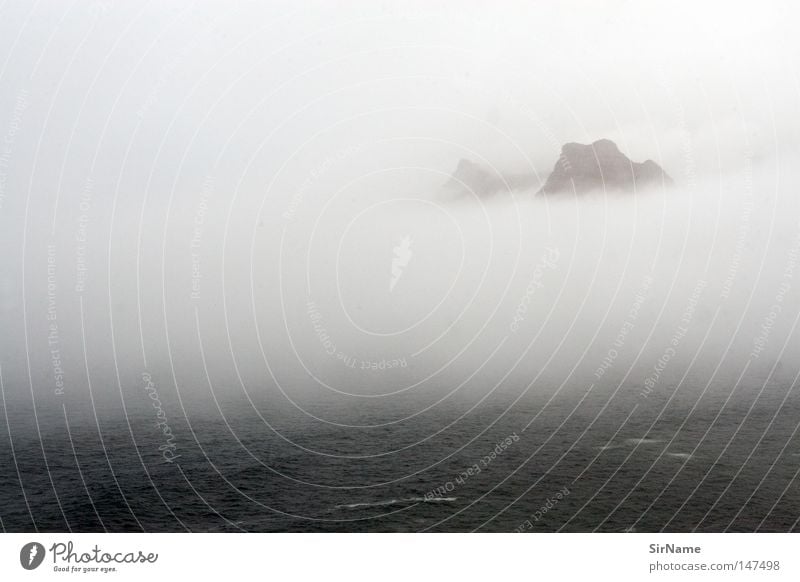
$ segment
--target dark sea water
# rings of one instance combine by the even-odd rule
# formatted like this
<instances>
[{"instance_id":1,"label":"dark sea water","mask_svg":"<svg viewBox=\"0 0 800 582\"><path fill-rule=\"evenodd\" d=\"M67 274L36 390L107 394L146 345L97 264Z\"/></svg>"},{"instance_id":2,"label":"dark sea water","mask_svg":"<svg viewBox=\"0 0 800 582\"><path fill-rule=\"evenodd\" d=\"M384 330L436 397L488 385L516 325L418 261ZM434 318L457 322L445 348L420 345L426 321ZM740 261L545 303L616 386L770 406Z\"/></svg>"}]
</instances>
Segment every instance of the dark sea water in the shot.
<instances>
[{"instance_id":1,"label":"dark sea water","mask_svg":"<svg viewBox=\"0 0 800 582\"><path fill-rule=\"evenodd\" d=\"M64 406L62 410L38 411L40 440L32 414L7 405L0 419L0 516L5 531L427 531L676 531L797 531L800 517L800 437L800 398L787 386L773 386L756 399L757 390L729 399L731 389L719 388L702 396L660 401L644 400L639 394L615 395L587 393L553 399L509 396L447 402L423 412L411 402L406 409L367 399L349 405L318 402L302 411L286 405L274 409L266 402L229 401L200 411L165 403L177 458L167 463L158 448L166 442L151 409L128 409L127 415ZM335 421L319 422L308 415L318 415Z\"/></svg>"}]
</instances>

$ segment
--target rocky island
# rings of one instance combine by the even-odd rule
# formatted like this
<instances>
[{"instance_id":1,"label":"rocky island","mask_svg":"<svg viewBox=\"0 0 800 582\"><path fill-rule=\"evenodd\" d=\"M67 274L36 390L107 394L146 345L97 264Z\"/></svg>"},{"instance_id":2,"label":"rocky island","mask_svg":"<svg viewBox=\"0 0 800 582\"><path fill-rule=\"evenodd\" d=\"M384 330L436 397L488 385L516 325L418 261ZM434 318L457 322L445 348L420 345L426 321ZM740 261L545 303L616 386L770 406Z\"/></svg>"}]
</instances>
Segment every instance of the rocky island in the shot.
<instances>
[{"instance_id":1,"label":"rocky island","mask_svg":"<svg viewBox=\"0 0 800 582\"><path fill-rule=\"evenodd\" d=\"M673 185L673 181L659 165L650 159L641 163L635 162L622 153L612 140L600 139L590 144L568 143L564 145L552 172L537 193L538 195L568 193L581 194L593 191L618 192L630 192L654 186L667 187ZM503 175L494 170L490 170L470 160L461 159L447 186L479 196L529 189L542 183L536 174L521 174Z\"/></svg>"},{"instance_id":2,"label":"rocky island","mask_svg":"<svg viewBox=\"0 0 800 582\"><path fill-rule=\"evenodd\" d=\"M640 163L634 162L621 152L615 143L607 139L602 139L587 145L572 143L565 144L562 148L561 154L545 184L539 191L540 195L567 192L579 194L594 190L613 191L631 191L652 186L671 186L673 181L660 166L650 159Z\"/></svg>"}]
</instances>

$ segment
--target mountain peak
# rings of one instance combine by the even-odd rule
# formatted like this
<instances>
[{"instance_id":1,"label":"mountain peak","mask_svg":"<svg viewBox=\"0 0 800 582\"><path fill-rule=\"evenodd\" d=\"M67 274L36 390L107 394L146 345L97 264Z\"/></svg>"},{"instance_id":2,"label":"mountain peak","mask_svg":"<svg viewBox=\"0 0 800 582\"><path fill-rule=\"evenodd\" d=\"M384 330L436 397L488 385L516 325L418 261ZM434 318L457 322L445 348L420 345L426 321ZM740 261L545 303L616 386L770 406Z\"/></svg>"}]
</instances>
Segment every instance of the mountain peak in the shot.
<instances>
[{"instance_id":1,"label":"mountain peak","mask_svg":"<svg viewBox=\"0 0 800 582\"><path fill-rule=\"evenodd\" d=\"M672 185L673 181L658 164L651 160L640 163L634 162L621 152L613 140L601 139L590 144L568 143L562 147L561 154L551 174L540 192L549 194L563 192L583 193L593 190L616 191L629 191L653 185Z\"/></svg>"}]
</instances>

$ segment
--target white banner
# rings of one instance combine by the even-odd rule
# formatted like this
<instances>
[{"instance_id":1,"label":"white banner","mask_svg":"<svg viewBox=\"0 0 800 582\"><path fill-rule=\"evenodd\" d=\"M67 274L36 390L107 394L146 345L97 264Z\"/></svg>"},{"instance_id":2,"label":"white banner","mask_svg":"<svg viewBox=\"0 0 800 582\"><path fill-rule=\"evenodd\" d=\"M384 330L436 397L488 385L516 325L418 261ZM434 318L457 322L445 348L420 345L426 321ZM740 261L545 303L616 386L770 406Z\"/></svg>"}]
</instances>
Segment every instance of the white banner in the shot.
<instances>
[{"instance_id":1,"label":"white banner","mask_svg":"<svg viewBox=\"0 0 800 582\"><path fill-rule=\"evenodd\" d=\"M249 580L254 579L347 581L472 580L606 580L622 581L661 580L799 580L798 537L788 534L472 534L5 534L0 537L0 580L147 580L186 579L186 575L205 579Z\"/></svg>"}]
</instances>

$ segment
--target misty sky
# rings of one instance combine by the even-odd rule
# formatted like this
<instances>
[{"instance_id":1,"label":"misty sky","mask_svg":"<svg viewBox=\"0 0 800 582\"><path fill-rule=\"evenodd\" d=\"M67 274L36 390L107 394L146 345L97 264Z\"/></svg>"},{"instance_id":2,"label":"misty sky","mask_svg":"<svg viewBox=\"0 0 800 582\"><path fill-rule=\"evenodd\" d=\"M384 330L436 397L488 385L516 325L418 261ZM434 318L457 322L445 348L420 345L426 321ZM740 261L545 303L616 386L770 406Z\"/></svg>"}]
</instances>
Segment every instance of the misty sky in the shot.
<instances>
[{"instance_id":1,"label":"misty sky","mask_svg":"<svg viewBox=\"0 0 800 582\"><path fill-rule=\"evenodd\" d=\"M787 355L799 345L800 290L797 281L800 106L798 11L792 2L675 3L597 2L558 3L420 2L269 2L12 2L0 7L0 326L0 365L6 396L45 403L87 394L89 375L100 398L141 393L141 372L153 371L166 393L250 392L273 386L290 395L430 394L431 401L462 384L480 391L508 381L523 386L534 380L586 386L626 326L629 330L604 378L642 385L678 336L670 374L676 380L688 370L708 381L717 368L736 374L746 360L757 377L767 377L780 361L789 380L798 370ZM546 179L564 143L610 138L633 160L655 159L676 181L676 189L619 197L537 200L531 191L458 201L442 188L460 158L471 159L498 173L527 172Z\"/></svg>"}]
</instances>

